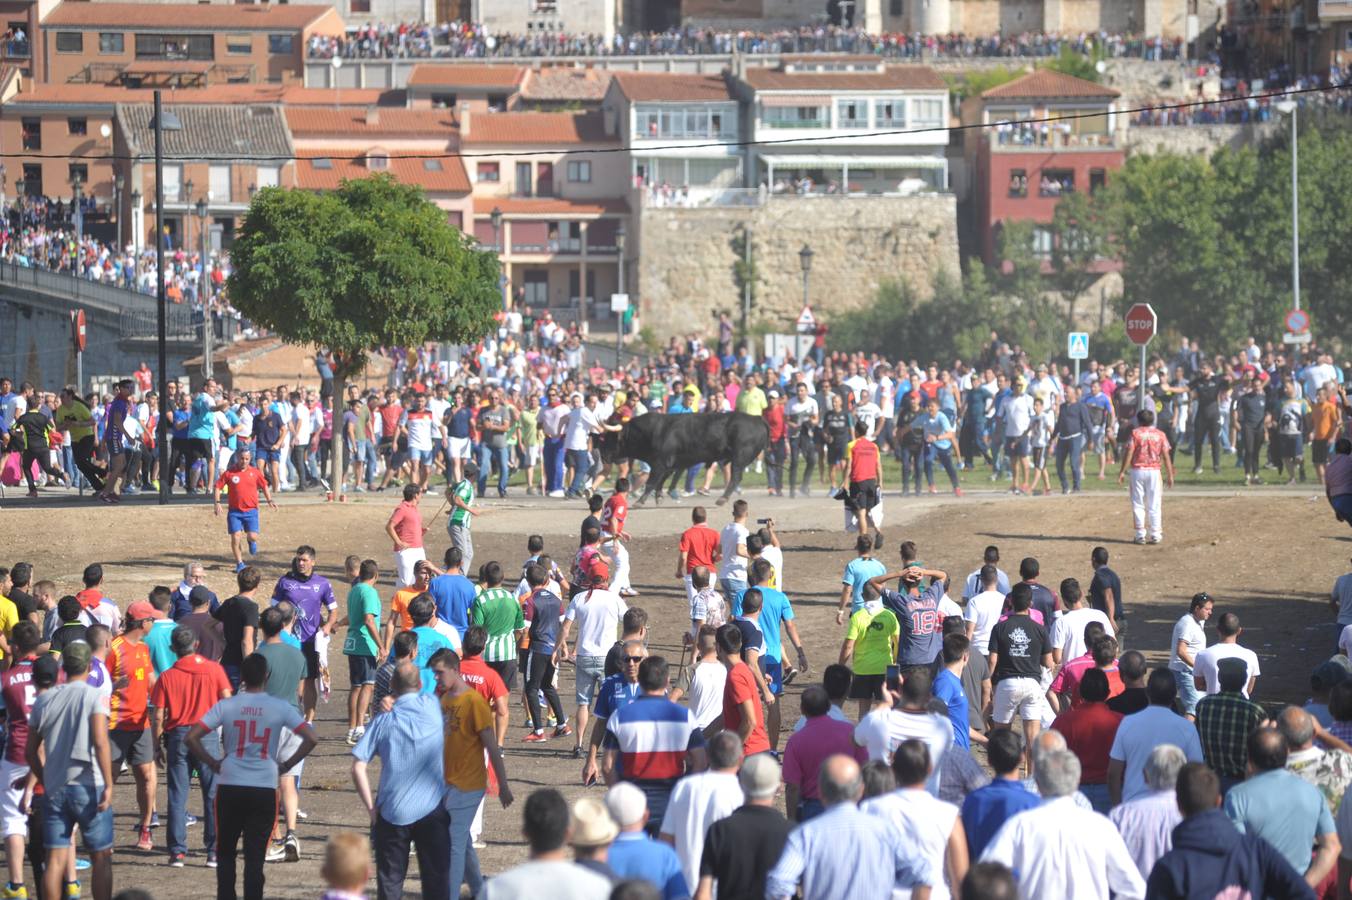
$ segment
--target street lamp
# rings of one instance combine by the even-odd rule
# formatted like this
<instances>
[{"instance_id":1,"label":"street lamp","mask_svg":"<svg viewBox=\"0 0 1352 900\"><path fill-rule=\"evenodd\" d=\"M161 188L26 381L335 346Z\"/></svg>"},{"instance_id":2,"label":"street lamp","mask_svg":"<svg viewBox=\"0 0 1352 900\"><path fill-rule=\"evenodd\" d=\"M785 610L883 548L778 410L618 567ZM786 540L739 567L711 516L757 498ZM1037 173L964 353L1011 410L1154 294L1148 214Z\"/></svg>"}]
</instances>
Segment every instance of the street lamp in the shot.
<instances>
[{"instance_id":1,"label":"street lamp","mask_svg":"<svg viewBox=\"0 0 1352 900\"><path fill-rule=\"evenodd\" d=\"M82 198L82 180L77 172L71 180L73 190L74 216L77 240L76 245L75 272L77 278L82 275L83 261L83 221Z\"/></svg>"},{"instance_id":2,"label":"street lamp","mask_svg":"<svg viewBox=\"0 0 1352 900\"><path fill-rule=\"evenodd\" d=\"M505 268L505 255L500 235L503 223L503 214L500 208L495 205L490 214L490 221L494 235L494 250L498 254L500 263L500 274L499 283L502 308L505 313L508 306L506 291L508 281Z\"/></svg>"},{"instance_id":3,"label":"street lamp","mask_svg":"<svg viewBox=\"0 0 1352 900\"><path fill-rule=\"evenodd\" d=\"M143 235L143 228L141 221L143 210L141 204L143 196L142 192L138 190L132 190L130 194L131 210L131 219L130 226L133 232L131 242L135 250L139 252Z\"/></svg>"},{"instance_id":4,"label":"street lamp","mask_svg":"<svg viewBox=\"0 0 1352 900\"><path fill-rule=\"evenodd\" d=\"M114 175L114 208L117 219L117 240L119 247L123 244L123 238L121 197L125 182L124 177L120 172Z\"/></svg>"},{"instance_id":5,"label":"street lamp","mask_svg":"<svg viewBox=\"0 0 1352 900\"><path fill-rule=\"evenodd\" d=\"M803 303L804 307L809 306L809 278L814 252L806 243L798 253L802 272L803 286Z\"/></svg>"},{"instance_id":6,"label":"street lamp","mask_svg":"<svg viewBox=\"0 0 1352 900\"><path fill-rule=\"evenodd\" d=\"M625 295L625 261L626 231L624 220L618 222L615 238L618 259L617 282L617 293ZM622 364L619 355L623 343L624 329L624 312L617 312L616 331L617 329L616 348L617 353L616 364L617 369Z\"/></svg>"},{"instance_id":7,"label":"street lamp","mask_svg":"<svg viewBox=\"0 0 1352 900\"><path fill-rule=\"evenodd\" d=\"M165 414L168 392L166 330L167 302L164 278L163 213L163 131L182 131L182 123L174 113L163 109L161 91L157 89L154 93L154 114L150 123L154 138L156 233L157 340L158 361L158 384L161 412L157 421L157 446L159 457L160 485L158 503L168 504L173 477L170 468L168 432L169 415Z\"/></svg>"},{"instance_id":8,"label":"street lamp","mask_svg":"<svg viewBox=\"0 0 1352 900\"><path fill-rule=\"evenodd\" d=\"M208 212L208 201L205 197L198 200L195 206L195 212L198 219L201 245L201 273L199 279L198 291L203 313L203 346L204 350L203 377L210 378L214 375L212 362L213 346L213 323L210 302L210 283L208 275L208 237L206 223Z\"/></svg>"}]
</instances>

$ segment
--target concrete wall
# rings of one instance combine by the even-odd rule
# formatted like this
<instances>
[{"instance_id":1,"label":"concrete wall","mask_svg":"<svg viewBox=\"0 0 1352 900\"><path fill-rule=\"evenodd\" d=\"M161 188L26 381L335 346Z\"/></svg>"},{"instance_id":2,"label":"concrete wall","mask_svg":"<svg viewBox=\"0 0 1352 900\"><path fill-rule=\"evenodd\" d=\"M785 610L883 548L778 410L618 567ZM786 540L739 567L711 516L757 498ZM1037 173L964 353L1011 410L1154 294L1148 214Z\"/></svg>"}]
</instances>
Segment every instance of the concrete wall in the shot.
<instances>
[{"instance_id":1,"label":"concrete wall","mask_svg":"<svg viewBox=\"0 0 1352 900\"><path fill-rule=\"evenodd\" d=\"M640 218L641 247L661 250L638 255L638 284L641 324L652 328L660 338L705 328L717 309L736 313L741 307L741 292L734 275L736 256L732 240L747 226L753 231L753 253L759 281L751 321L790 331L802 307L802 277L798 253L806 243L814 252L809 298L819 319L829 323L833 315L869 304L880 284L887 279L907 279L921 294L929 293L934 275L942 269L957 277L959 270L956 201L952 195L903 198L845 198L837 197L772 199L764 206L744 208L644 208Z\"/></svg>"}]
</instances>

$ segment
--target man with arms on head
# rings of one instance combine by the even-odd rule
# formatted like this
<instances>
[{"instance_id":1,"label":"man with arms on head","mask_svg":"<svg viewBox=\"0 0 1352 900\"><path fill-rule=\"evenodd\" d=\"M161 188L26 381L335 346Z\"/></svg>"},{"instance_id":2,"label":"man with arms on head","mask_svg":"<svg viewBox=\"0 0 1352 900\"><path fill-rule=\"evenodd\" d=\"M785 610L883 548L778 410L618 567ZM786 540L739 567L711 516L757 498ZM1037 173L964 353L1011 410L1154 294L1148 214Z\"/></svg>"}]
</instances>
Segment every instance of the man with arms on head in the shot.
<instances>
[{"instance_id":1,"label":"man with arms on head","mask_svg":"<svg viewBox=\"0 0 1352 900\"><path fill-rule=\"evenodd\" d=\"M267 694L268 660L256 653L246 658L241 668L243 693L218 702L189 732L186 741L193 754L217 775L216 809L218 832L217 896L235 897L236 867L239 844L244 841L244 900L262 900L264 893L264 857L276 815L278 783L317 745L311 726L305 722L295 706ZM203 737L221 728L224 757L219 759L204 747ZM284 732L293 731L299 738L295 751L283 754L280 744Z\"/></svg>"},{"instance_id":2,"label":"man with arms on head","mask_svg":"<svg viewBox=\"0 0 1352 900\"><path fill-rule=\"evenodd\" d=\"M567 802L557 790L541 789L532 793L524 803L523 833L529 848L529 861L510 869L486 882L482 900L537 900L543 891L556 900L609 900L612 884L604 877L567 859L567 847L570 835L570 816Z\"/></svg>"},{"instance_id":3,"label":"man with arms on head","mask_svg":"<svg viewBox=\"0 0 1352 900\"><path fill-rule=\"evenodd\" d=\"M819 774L819 790L826 812L791 832L781 857L767 876L765 897L769 900L792 897L801 887L804 896L820 900L852 900L856 898L888 897L894 888L910 890L913 900L929 900L933 877L928 865L913 848L906 846L898 830L879 826L877 818L864 812L856 805L864 792L859 764L851 757L836 754L824 761Z\"/></svg>"},{"instance_id":4,"label":"man with arms on head","mask_svg":"<svg viewBox=\"0 0 1352 900\"><path fill-rule=\"evenodd\" d=\"M318 680L320 676L319 656L316 647L316 635L321 631L327 636L331 634L335 621L332 614L337 607L336 597L328 580L315 572L316 553L313 547L303 544L296 551L291 570L278 581L272 596L273 606L284 600L291 602L298 612L294 636L300 641L306 664L306 670L303 688L303 711L308 721L312 721L318 696Z\"/></svg>"},{"instance_id":5,"label":"man with arms on head","mask_svg":"<svg viewBox=\"0 0 1352 900\"><path fill-rule=\"evenodd\" d=\"M228 506L227 527L237 571L243 568L243 545L246 538L250 555L256 555L259 532L258 495L260 489L269 507L276 509L266 478L251 462L251 451L247 446L236 450L228 468L223 471L215 482L213 492L214 514L220 516L220 492L224 489L227 494Z\"/></svg>"},{"instance_id":6,"label":"man with arms on head","mask_svg":"<svg viewBox=\"0 0 1352 900\"><path fill-rule=\"evenodd\" d=\"M708 740L709 769L688 775L678 781L672 791L659 831L659 838L675 849L687 885L697 885L706 836L710 826L732 814L740 805L742 794L736 773L743 760L741 740L729 731L719 731Z\"/></svg>"},{"instance_id":7,"label":"man with arms on head","mask_svg":"<svg viewBox=\"0 0 1352 900\"><path fill-rule=\"evenodd\" d=\"M1145 765L1144 778L1151 792L1113 808L1108 815L1122 837L1143 878L1148 878L1159 857L1168 852L1172 845L1172 832L1182 819L1177 803L1175 788L1179 772L1188 762L1181 749L1169 744L1161 744L1152 751Z\"/></svg>"},{"instance_id":8,"label":"man with arms on head","mask_svg":"<svg viewBox=\"0 0 1352 900\"><path fill-rule=\"evenodd\" d=\"M1162 744L1170 744L1180 747L1190 762L1202 762L1203 754L1197 730L1191 721L1175 713L1172 708L1178 692L1171 672L1156 668L1148 677L1146 689L1150 705L1145 710L1125 717L1119 725L1109 755L1108 782L1112 805L1135 799L1150 792L1144 777L1144 767L1154 748Z\"/></svg>"},{"instance_id":9,"label":"man with arms on head","mask_svg":"<svg viewBox=\"0 0 1352 900\"><path fill-rule=\"evenodd\" d=\"M883 604L896 614L900 630L897 649L897 663L904 674L912 668L929 666L939 657L942 643L942 617L940 605L945 593L947 575L943 571L926 569L912 562L901 569L872 579L870 585L879 590ZM897 579L901 590L895 591L886 588L886 582ZM929 586L922 591L920 587L926 577L930 579Z\"/></svg>"},{"instance_id":10,"label":"man with arms on head","mask_svg":"<svg viewBox=\"0 0 1352 900\"><path fill-rule=\"evenodd\" d=\"M381 897L402 897L410 846L417 849L422 896L428 900L449 900L449 815L440 801L444 788L441 747L442 727L439 705L432 696L422 694L418 667L407 661L396 666L390 685L395 700L390 711L374 718L353 750L352 777L356 790L371 819L371 839L376 851L378 889ZM381 778L377 795L373 801L367 771L368 763L378 756L381 763Z\"/></svg>"},{"instance_id":11,"label":"man with arms on head","mask_svg":"<svg viewBox=\"0 0 1352 900\"><path fill-rule=\"evenodd\" d=\"M1293 867L1275 847L1261 836L1239 830L1219 808L1222 801L1219 778L1201 762L1183 765L1177 777L1176 801L1183 820L1172 832L1172 848L1161 856L1151 871L1147 884L1149 896L1170 900L1194 897L1279 897L1303 900L1315 898L1315 893L1300 875L1309 860L1308 848L1300 869Z\"/></svg>"},{"instance_id":12,"label":"man with arms on head","mask_svg":"<svg viewBox=\"0 0 1352 900\"><path fill-rule=\"evenodd\" d=\"M1009 819L982 853L982 862L1002 862L1017 873L1021 897L1144 898L1146 886L1119 833L1103 815L1082 809L1073 799L1079 782L1080 764L1075 755L1065 749L1040 752L1035 761L1035 778L1044 803ZM1065 841L1065 834L1075 834L1076 840Z\"/></svg>"}]
</instances>

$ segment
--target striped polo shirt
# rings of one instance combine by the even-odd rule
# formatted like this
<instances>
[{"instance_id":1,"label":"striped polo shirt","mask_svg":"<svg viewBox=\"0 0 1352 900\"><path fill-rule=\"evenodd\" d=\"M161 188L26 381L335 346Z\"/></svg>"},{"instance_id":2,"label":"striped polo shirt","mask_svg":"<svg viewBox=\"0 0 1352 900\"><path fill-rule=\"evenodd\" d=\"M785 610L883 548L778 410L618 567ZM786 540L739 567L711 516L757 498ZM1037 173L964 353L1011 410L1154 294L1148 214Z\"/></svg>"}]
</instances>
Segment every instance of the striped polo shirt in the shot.
<instances>
[{"instance_id":1,"label":"striped polo shirt","mask_svg":"<svg viewBox=\"0 0 1352 900\"><path fill-rule=\"evenodd\" d=\"M523 610L512 591L502 586L482 589L471 609L471 624L484 627L489 635L482 658L487 662L497 662L514 661L518 659L515 631L525 627Z\"/></svg>"},{"instance_id":2,"label":"striped polo shirt","mask_svg":"<svg viewBox=\"0 0 1352 900\"><path fill-rule=\"evenodd\" d=\"M675 781L685 774L685 758L689 750L704 746L704 736L689 709L660 696L642 695L607 718L604 746L620 752L620 770L627 781Z\"/></svg>"}]
</instances>

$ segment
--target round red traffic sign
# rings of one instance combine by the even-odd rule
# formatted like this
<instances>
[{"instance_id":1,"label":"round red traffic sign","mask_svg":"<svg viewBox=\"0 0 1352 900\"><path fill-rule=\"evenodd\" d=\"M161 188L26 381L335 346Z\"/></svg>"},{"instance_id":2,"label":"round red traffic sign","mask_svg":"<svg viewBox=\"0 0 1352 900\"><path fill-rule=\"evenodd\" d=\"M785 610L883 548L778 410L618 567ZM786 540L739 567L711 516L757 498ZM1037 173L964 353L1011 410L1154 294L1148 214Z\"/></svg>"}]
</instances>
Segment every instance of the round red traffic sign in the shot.
<instances>
[{"instance_id":1,"label":"round red traffic sign","mask_svg":"<svg viewBox=\"0 0 1352 900\"><path fill-rule=\"evenodd\" d=\"M73 327L75 344L78 351L82 352L86 349L87 343L87 328L85 311L81 309L73 312Z\"/></svg>"},{"instance_id":2,"label":"round red traffic sign","mask_svg":"<svg viewBox=\"0 0 1352 900\"><path fill-rule=\"evenodd\" d=\"M1303 334L1309 331L1310 324L1310 319L1309 315L1305 310L1297 309L1290 309L1285 317L1286 331L1296 334Z\"/></svg>"},{"instance_id":3,"label":"round red traffic sign","mask_svg":"<svg viewBox=\"0 0 1352 900\"><path fill-rule=\"evenodd\" d=\"M1139 346L1147 344L1156 335L1158 320L1155 312L1149 303L1136 303L1131 306L1125 316L1125 322L1126 334L1132 343Z\"/></svg>"}]
</instances>

